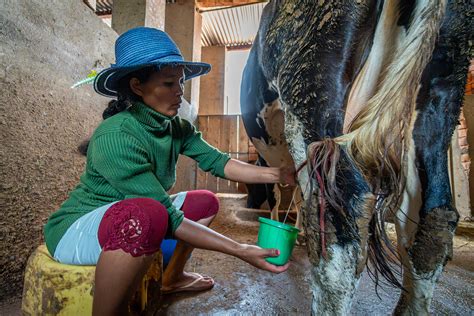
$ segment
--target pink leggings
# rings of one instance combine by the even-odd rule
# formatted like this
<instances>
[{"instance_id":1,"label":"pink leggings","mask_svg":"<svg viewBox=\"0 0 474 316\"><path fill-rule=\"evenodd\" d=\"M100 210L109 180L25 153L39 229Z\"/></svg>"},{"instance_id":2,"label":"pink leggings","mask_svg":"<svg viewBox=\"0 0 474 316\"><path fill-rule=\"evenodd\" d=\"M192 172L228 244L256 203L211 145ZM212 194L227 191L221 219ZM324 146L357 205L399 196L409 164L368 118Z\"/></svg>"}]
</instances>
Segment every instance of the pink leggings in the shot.
<instances>
[{"instance_id":1,"label":"pink leggings","mask_svg":"<svg viewBox=\"0 0 474 316\"><path fill-rule=\"evenodd\" d=\"M168 214L166 208L159 202L150 198L133 198L118 202L111 206L105 213L100 223L98 233L98 239L103 251L121 249L133 256L149 255L159 250L162 241L167 231L168 225ZM195 221L213 216L217 214L219 207L219 202L214 193L206 190L197 190L187 192L185 200L181 209L184 213L185 218Z\"/></svg>"}]
</instances>

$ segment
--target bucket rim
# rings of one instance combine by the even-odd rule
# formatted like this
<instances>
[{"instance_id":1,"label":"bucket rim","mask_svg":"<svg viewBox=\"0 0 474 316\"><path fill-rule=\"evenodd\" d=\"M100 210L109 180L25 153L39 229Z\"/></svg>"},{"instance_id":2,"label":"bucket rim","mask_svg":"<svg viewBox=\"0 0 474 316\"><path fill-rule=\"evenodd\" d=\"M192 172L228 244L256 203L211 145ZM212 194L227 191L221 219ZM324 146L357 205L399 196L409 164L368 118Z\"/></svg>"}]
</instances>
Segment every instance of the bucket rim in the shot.
<instances>
[{"instance_id":1,"label":"bucket rim","mask_svg":"<svg viewBox=\"0 0 474 316\"><path fill-rule=\"evenodd\" d=\"M293 226L279 222L277 221L262 217L260 217L258 218L259 222L266 224L286 230L290 232L300 232L300 229L297 228Z\"/></svg>"}]
</instances>

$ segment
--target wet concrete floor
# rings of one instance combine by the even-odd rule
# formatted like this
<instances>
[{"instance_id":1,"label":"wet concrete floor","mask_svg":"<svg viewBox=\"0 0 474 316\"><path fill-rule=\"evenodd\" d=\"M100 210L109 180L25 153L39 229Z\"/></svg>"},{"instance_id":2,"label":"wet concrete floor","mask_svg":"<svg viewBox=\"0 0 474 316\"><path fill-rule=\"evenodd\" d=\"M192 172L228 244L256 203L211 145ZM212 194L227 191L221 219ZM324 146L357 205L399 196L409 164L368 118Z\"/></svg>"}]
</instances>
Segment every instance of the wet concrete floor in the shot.
<instances>
[{"instance_id":1,"label":"wet concrete floor","mask_svg":"<svg viewBox=\"0 0 474 316\"><path fill-rule=\"evenodd\" d=\"M195 294L175 294L162 296L156 304L156 309L151 315L310 315L311 295L309 288L310 277L309 273L310 265L304 246L296 246L291 259L291 265L288 271L277 275L259 270L236 258L210 251L196 250L187 265L187 270L202 273L213 277L216 283L214 288L206 292ZM456 236L454 243L454 260L448 264L436 288L431 308L433 315L474 315L474 240L461 236ZM269 216L269 212L245 209L245 197L221 195L221 211L212 225L212 228L240 242L255 244L258 230L257 216ZM379 291L380 299L376 295L373 283L364 271L352 307L351 315L390 315L399 297L399 291L388 287ZM14 298L0 302L0 315L20 315L21 298Z\"/></svg>"},{"instance_id":2,"label":"wet concrete floor","mask_svg":"<svg viewBox=\"0 0 474 316\"><path fill-rule=\"evenodd\" d=\"M212 290L197 294L176 294L163 296L154 315L202 315L206 314L221 315L309 315L311 307L311 295L309 287L310 277L309 273L310 267L305 246L296 246L291 261L291 266L287 272L277 275L257 269L238 259L215 252L196 250L188 264L188 270L205 274L214 277L216 284ZM474 241L457 235L454 244L454 260L449 263L436 288L432 305L432 315L474 315ZM268 212L245 209L245 198L221 196L221 211L212 225L212 228L240 242L255 243L258 231L258 216L269 216ZM379 291L380 299L376 295L374 285L365 271L359 283L359 287L353 302L351 315L390 315L399 297L399 291L388 287Z\"/></svg>"}]
</instances>

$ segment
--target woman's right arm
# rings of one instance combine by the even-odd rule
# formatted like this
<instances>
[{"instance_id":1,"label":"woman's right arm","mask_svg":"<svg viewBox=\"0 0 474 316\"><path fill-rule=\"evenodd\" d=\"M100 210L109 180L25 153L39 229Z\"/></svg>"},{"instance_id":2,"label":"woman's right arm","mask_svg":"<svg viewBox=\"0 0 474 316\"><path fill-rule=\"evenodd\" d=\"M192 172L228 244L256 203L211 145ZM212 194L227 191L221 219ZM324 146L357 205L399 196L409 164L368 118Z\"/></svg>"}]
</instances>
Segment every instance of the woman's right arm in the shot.
<instances>
[{"instance_id":1,"label":"woman's right arm","mask_svg":"<svg viewBox=\"0 0 474 316\"><path fill-rule=\"evenodd\" d=\"M258 268L276 273L280 273L286 271L289 265L288 263L283 266L276 266L265 261L265 257L275 257L279 255L278 249L263 249L257 246L237 243L237 242L203 225L184 218L183 222L178 227L174 234L175 237L193 246L193 247L221 252L237 257Z\"/></svg>"}]
</instances>

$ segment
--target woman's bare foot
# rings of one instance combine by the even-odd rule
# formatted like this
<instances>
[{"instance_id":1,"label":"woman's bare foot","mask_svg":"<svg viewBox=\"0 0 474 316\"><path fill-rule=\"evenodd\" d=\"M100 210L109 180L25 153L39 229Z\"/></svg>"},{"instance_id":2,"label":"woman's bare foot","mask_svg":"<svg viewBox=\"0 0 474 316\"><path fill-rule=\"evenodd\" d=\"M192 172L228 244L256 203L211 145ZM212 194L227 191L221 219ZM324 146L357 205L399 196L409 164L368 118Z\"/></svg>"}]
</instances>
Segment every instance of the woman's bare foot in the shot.
<instances>
[{"instance_id":1,"label":"woman's bare foot","mask_svg":"<svg viewBox=\"0 0 474 316\"><path fill-rule=\"evenodd\" d=\"M177 280L166 282L164 279L161 290L161 294L168 294L180 292L191 291L203 291L211 289L214 285L214 280L210 277L201 275L197 273L189 272L183 272L181 276Z\"/></svg>"}]
</instances>

